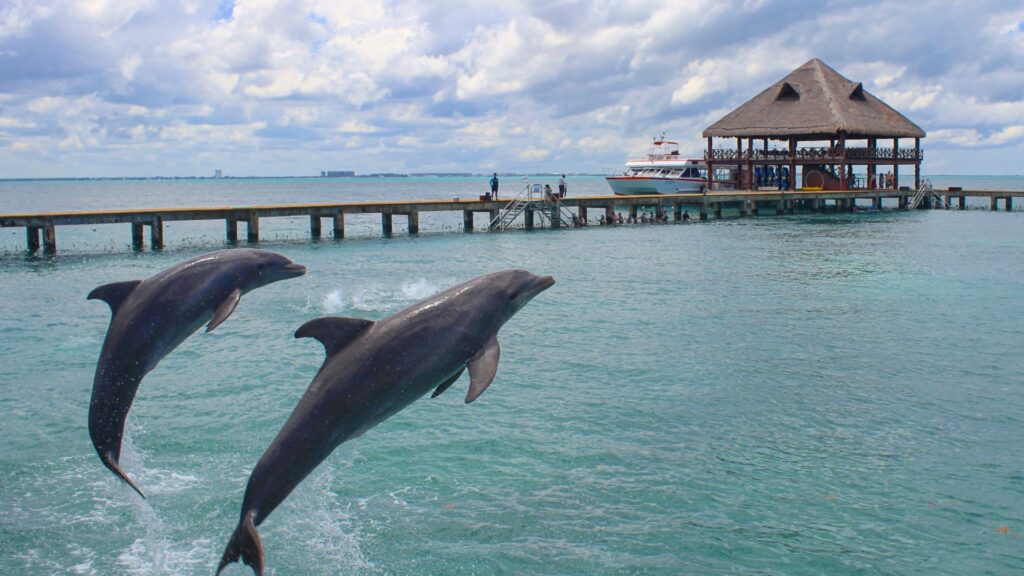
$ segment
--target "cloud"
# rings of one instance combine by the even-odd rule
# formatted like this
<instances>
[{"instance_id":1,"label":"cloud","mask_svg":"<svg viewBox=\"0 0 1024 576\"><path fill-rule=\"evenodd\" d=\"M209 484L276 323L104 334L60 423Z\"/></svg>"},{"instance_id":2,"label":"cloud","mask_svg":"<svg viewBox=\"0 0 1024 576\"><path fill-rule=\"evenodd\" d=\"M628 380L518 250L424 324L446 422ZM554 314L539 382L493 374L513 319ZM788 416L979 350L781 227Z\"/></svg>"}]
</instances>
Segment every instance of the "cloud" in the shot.
<instances>
[{"instance_id":1,"label":"cloud","mask_svg":"<svg viewBox=\"0 0 1024 576\"><path fill-rule=\"evenodd\" d=\"M498 0L483 7L454 1L366 0L348 4L325 0L191 0L171 3L154 0L7 0L0 9L0 171L9 176L71 176L108 169L109 174L164 174L170 168L208 174L212 163L234 174L317 173L323 166L344 163L368 171L395 171L394 146L406 150L401 164L411 170L601 171L645 150L650 137L666 130L690 153L700 152L701 130L811 57L818 57L902 111L930 133L925 146L987 150L1011 171L1018 169L1024 121L1024 13L1015 2L996 0L980 4L867 0L857 5L799 0L556 2Z\"/></svg>"}]
</instances>

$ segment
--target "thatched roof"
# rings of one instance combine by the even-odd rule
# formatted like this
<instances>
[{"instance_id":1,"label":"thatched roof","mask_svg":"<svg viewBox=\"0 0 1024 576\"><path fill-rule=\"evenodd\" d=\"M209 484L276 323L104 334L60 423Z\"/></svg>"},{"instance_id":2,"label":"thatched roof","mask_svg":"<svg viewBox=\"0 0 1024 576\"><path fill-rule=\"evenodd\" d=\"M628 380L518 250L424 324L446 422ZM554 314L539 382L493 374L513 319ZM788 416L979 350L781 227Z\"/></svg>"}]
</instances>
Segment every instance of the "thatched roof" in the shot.
<instances>
[{"instance_id":1,"label":"thatched roof","mask_svg":"<svg viewBox=\"0 0 1024 576\"><path fill-rule=\"evenodd\" d=\"M852 82L818 59L812 59L703 131L704 137L744 137L767 138L799 136L803 139L827 139L837 136L840 131L846 131L847 138L880 137L924 137L925 133L920 127L864 89L861 83Z\"/></svg>"}]
</instances>

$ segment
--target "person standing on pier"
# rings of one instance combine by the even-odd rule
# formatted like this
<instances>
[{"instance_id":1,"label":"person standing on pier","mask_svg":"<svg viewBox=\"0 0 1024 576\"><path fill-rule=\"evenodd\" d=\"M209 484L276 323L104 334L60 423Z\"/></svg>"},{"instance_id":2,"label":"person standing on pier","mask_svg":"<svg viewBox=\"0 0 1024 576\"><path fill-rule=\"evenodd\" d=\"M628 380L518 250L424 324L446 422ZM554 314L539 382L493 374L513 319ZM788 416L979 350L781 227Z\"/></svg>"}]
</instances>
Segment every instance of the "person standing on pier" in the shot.
<instances>
[{"instance_id":1,"label":"person standing on pier","mask_svg":"<svg viewBox=\"0 0 1024 576\"><path fill-rule=\"evenodd\" d=\"M558 181L558 191L560 199L566 196L567 189L565 177L565 174L562 174Z\"/></svg>"},{"instance_id":2,"label":"person standing on pier","mask_svg":"<svg viewBox=\"0 0 1024 576\"><path fill-rule=\"evenodd\" d=\"M493 200L497 200L498 197L499 181L496 171L492 177L490 181L491 195Z\"/></svg>"}]
</instances>

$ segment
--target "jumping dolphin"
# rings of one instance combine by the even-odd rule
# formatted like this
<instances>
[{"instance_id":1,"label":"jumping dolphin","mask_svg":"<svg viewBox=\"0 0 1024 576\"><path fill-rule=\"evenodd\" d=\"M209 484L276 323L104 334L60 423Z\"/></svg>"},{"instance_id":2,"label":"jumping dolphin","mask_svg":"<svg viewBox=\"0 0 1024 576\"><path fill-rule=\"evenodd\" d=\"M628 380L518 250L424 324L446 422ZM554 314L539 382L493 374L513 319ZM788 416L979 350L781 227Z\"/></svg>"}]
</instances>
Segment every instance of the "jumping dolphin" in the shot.
<instances>
[{"instance_id":1,"label":"jumping dolphin","mask_svg":"<svg viewBox=\"0 0 1024 576\"><path fill-rule=\"evenodd\" d=\"M276 253L251 249L231 249L209 253L175 265L148 279L112 283L97 287L87 297L105 301L111 308L112 316L96 369L89 412L89 433L97 453L105 465L143 497L141 490L131 481L119 465L124 423L142 379L169 353L205 323L209 322L206 331L211 331L231 315L243 294L276 281L301 276L306 268Z\"/></svg>"},{"instance_id":2,"label":"jumping dolphin","mask_svg":"<svg viewBox=\"0 0 1024 576\"><path fill-rule=\"evenodd\" d=\"M536 276L523 270L508 270L477 277L424 300L380 321L340 317L322 317L303 324L294 337L314 337L324 345L327 357L303 397L251 473L244 496L239 523L227 545L216 574L240 559L262 576L265 556L257 527L338 445L362 434L433 389L435 397L452 385L468 366L471 381L465 403L471 402L483 393L495 376L499 359L498 330L531 299L555 283L551 276Z\"/></svg>"}]
</instances>

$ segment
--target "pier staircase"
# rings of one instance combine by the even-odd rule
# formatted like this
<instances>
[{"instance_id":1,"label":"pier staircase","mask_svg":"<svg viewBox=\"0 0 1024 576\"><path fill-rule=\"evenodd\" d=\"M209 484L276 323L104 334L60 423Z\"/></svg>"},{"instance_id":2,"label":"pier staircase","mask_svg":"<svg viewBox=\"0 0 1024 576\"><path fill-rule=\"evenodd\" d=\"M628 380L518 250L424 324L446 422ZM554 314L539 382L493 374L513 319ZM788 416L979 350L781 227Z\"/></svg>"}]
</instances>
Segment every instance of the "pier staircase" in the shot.
<instances>
[{"instance_id":1,"label":"pier staircase","mask_svg":"<svg viewBox=\"0 0 1024 576\"><path fill-rule=\"evenodd\" d=\"M908 207L910 209L915 209L926 203L933 207L937 207L948 208L943 199L939 194L935 193L932 184L929 179L924 179L910 200Z\"/></svg>"},{"instance_id":2,"label":"pier staircase","mask_svg":"<svg viewBox=\"0 0 1024 576\"><path fill-rule=\"evenodd\" d=\"M558 214L560 222L572 226L576 217L572 212L561 206L559 201L553 200L545 195L540 184L526 184L522 190L508 203L490 223L490 229L495 230L509 230L517 227L518 217L528 210L533 210L535 214L540 214L542 222L550 225L552 214Z\"/></svg>"}]
</instances>

